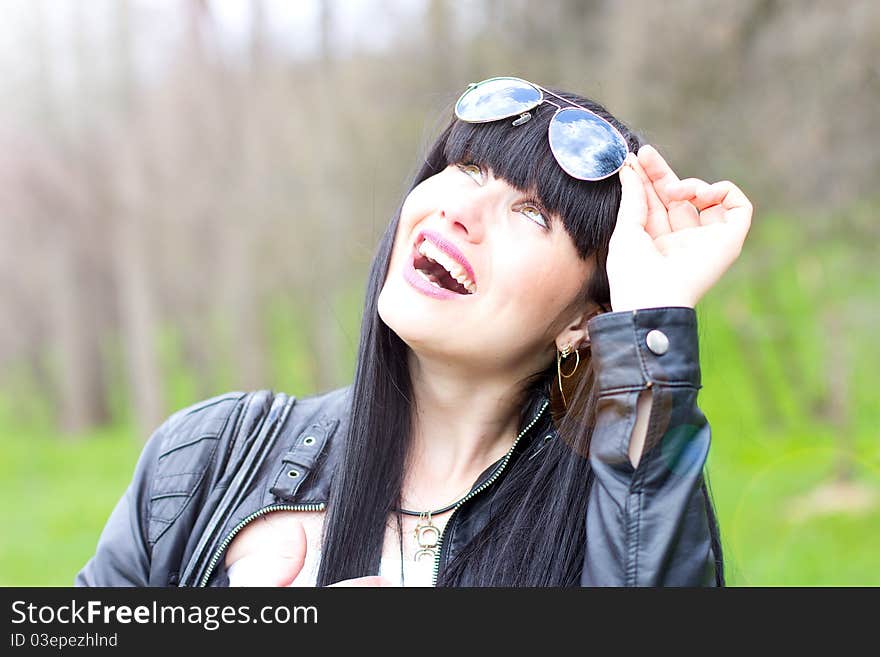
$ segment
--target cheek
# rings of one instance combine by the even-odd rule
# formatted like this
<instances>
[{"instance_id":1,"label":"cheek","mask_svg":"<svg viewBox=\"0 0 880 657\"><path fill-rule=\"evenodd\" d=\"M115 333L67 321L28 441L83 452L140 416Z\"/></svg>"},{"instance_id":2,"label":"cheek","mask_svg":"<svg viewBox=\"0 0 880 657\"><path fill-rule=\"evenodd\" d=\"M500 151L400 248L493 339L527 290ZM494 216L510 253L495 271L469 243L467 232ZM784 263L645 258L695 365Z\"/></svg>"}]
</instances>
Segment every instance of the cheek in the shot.
<instances>
[{"instance_id":1,"label":"cheek","mask_svg":"<svg viewBox=\"0 0 880 657\"><path fill-rule=\"evenodd\" d=\"M410 225L420 220L425 216L437 211L438 200L443 198L448 191L448 184L444 184L444 181L439 174L427 179L410 191L401 207L401 223L406 223Z\"/></svg>"},{"instance_id":2,"label":"cheek","mask_svg":"<svg viewBox=\"0 0 880 657\"><path fill-rule=\"evenodd\" d=\"M400 218L396 233L394 251L396 256L403 250L408 250L414 238L414 231L417 225L421 224L425 217L436 211L436 204L432 204L432 199L436 198L435 188L436 184L429 178L410 192L405 199L401 207Z\"/></svg>"},{"instance_id":3,"label":"cheek","mask_svg":"<svg viewBox=\"0 0 880 657\"><path fill-rule=\"evenodd\" d=\"M497 280L503 281L503 295L515 303L517 314L524 318L529 318L539 323L543 321L550 322L570 304L588 273L586 265L579 260L560 262L558 254L529 255L531 256L507 260L510 264Z\"/></svg>"}]
</instances>

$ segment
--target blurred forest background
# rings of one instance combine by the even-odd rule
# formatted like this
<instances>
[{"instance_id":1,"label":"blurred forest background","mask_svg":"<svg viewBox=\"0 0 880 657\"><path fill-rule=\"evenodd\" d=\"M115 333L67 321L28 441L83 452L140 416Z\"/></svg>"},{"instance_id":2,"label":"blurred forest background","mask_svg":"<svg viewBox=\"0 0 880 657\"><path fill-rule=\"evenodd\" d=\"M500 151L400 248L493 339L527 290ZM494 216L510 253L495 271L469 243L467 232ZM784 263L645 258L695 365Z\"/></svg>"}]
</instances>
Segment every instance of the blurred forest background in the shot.
<instances>
[{"instance_id":1,"label":"blurred forest background","mask_svg":"<svg viewBox=\"0 0 880 657\"><path fill-rule=\"evenodd\" d=\"M757 212L742 257L698 307L704 383L699 402L714 428L708 471L719 514L731 585L880 584L880 366L877 246L880 236L880 5L872 0L835 2L770 0L653 2L646 0L310 0L0 0L0 465L0 585L67 585L93 551L100 529L128 482L143 441L170 411L229 390L273 387L301 397L352 381L366 274L378 237L397 208L423 153L467 82L507 73L594 97L656 145L681 175L734 180L751 196Z\"/></svg>"}]
</instances>

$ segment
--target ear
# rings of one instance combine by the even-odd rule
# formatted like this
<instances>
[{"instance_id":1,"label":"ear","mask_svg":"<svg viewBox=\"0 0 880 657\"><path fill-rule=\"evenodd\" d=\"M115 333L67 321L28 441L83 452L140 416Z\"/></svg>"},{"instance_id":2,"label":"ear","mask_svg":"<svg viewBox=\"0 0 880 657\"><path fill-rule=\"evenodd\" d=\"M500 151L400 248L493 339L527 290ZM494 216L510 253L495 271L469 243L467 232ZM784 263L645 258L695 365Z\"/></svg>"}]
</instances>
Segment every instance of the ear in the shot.
<instances>
[{"instance_id":1,"label":"ear","mask_svg":"<svg viewBox=\"0 0 880 657\"><path fill-rule=\"evenodd\" d=\"M566 324L565 329L558 334L555 339L556 348L561 352L569 343L572 349L576 350L586 346L589 342L589 334L587 326L590 319L604 311L599 304L591 301Z\"/></svg>"}]
</instances>

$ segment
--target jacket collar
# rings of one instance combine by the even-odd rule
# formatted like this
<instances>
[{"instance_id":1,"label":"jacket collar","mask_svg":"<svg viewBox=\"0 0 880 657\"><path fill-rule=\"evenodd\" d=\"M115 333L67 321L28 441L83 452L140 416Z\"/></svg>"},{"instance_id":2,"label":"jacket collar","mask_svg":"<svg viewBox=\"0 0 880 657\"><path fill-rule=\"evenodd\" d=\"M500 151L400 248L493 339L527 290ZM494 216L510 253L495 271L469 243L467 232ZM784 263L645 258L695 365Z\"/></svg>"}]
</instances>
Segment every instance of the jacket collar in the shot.
<instances>
[{"instance_id":1,"label":"jacket collar","mask_svg":"<svg viewBox=\"0 0 880 657\"><path fill-rule=\"evenodd\" d=\"M290 427L294 432L287 442L287 447L281 455L282 467L277 470L267 492L284 501L308 504L326 504L333 470L342 457L344 435L349 421L351 385L331 395L329 407L305 424ZM549 388L542 387L528 399L523 410L518 435L522 435L514 445L510 457L506 454L481 473L471 490L480 487L508 463L528 451L530 458L536 455L556 433L551 419Z\"/></svg>"}]
</instances>

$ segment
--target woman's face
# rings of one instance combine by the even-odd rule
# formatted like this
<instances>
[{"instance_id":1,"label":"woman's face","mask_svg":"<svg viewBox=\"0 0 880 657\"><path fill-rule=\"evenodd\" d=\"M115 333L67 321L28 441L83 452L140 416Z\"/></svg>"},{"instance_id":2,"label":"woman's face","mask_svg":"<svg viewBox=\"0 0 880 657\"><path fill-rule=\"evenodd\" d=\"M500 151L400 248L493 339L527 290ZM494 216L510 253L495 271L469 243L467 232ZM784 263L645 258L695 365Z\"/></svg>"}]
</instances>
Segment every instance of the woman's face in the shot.
<instances>
[{"instance_id":1,"label":"woman's face","mask_svg":"<svg viewBox=\"0 0 880 657\"><path fill-rule=\"evenodd\" d=\"M449 363L460 362L474 369L510 371L528 369L523 375L545 368L556 349L555 339L584 309L576 297L594 266L580 259L560 217L553 217L508 183L475 164L452 164L415 187L404 201L389 268L378 302L379 317L419 355L438 357ZM439 288L418 271L418 267L428 271L427 278L434 278L459 292ZM450 267L464 285L454 283L444 270ZM427 231L427 251L424 256L416 251L424 238Z\"/></svg>"}]
</instances>

